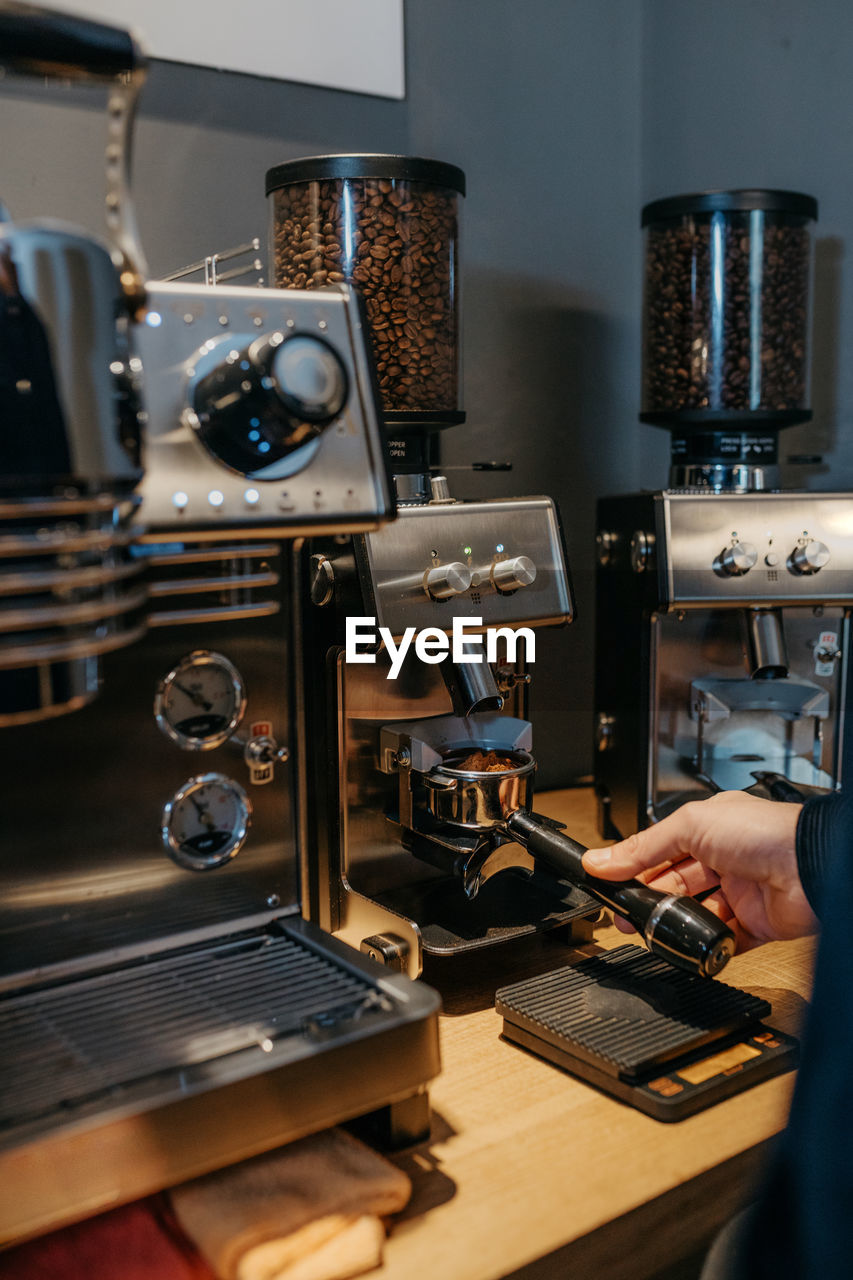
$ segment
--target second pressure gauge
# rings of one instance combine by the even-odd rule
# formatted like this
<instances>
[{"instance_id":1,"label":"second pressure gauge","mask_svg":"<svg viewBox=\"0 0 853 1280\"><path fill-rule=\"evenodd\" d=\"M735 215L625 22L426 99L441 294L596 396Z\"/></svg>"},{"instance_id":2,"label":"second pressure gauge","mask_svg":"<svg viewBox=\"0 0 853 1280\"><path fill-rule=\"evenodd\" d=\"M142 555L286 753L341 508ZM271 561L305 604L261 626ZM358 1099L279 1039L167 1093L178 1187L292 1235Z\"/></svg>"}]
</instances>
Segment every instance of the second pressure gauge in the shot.
<instances>
[{"instance_id":1,"label":"second pressure gauge","mask_svg":"<svg viewBox=\"0 0 853 1280\"><path fill-rule=\"evenodd\" d=\"M242 678L232 663L220 653L197 649L184 657L160 682L155 698L154 713L158 726L165 735L186 750L209 750L221 745L231 736L245 713L246 697Z\"/></svg>"},{"instance_id":2,"label":"second pressure gauge","mask_svg":"<svg viewBox=\"0 0 853 1280\"><path fill-rule=\"evenodd\" d=\"M188 780L175 794L164 808L161 826L161 837L167 853L182 868L201 871L224 865L237 855L244 844L251 820L251 804L243 788L234 780L217 773L209 773Z\"/></svg>"}]
</instances>

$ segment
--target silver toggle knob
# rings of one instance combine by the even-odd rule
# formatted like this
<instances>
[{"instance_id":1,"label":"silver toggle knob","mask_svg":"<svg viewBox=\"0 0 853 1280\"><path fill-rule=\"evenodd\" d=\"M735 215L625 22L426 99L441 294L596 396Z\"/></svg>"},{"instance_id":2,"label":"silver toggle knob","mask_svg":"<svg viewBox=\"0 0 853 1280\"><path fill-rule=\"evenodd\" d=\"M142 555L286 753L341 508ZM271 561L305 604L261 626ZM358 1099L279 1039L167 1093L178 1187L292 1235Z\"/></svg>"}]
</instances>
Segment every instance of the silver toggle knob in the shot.
<instances>
[{"instance_id":1,"label":"silver toggle knob","mask_svg":"<svg viewBox=\"0 0 853 1280\"><path fill-rule=\"evenodd\" d=\"M271 782L273 778L275 765L280 762L286 762L290 757L290 750L285 746L280 747L272 735L262 734L251 738L245 743L243 753L245 762L249 769L250 779L253 785L260 785Z\"/></svg>"},{"instance_id":2,"label":"silver toggle knob","mask_svg":"<svg viewBox=\"0 0 853 1280\"><path fill-rule=\"evenodd\" d=\"M719 559L719 566L723 573L729 576L740 576L747 573L757 562L758 554L756 547L748 542L737 541L722 552Z\"/></svg>"},{"instance_id":3,"label":"silver toggle knob","mask_svg":"<svg viewBox=\"0 0 853 1280\"><path fill-rule=\"evenodd\" d=\"M437 566L427 571L423 579L425 592L434 600L442 600L464 593L470 587L472 579L472 570L460 562L453 562Z\"/></svg>"},{"instance_id":4,"label":"silver toggle knob","mask_svg":"<svg viewBox=\"0 0 853 1280\"><path fill-rule=\"evenodd\" d=\"M497 666L494 671L495 683L500 694L505 695L510 694L515 687L522 685L530 685L532 678L530 673L518 671L509 666Z\"/></svg>"},{"instance_id":5,"label":"silver toggle knob","mask_svg":"<svg viewBox=\"0 0 853 1280\"><path fill-rule=\"evenodd\" d=\"M812 539L797 546L791 554L789 565L791 571L800 574L815 574L826 565L830 558L829 548L821 541Z\"/></svg>"},{"instance_id":6,"label":"silver toggle knob","mask_svg":"<svg viewBox=\"0 0 853 1280\"><path fill-rule=\"evenodd\" d=\"M453 504L456 500L451 496L448 481L446 475L435 475L430 478L430 491L431 495L429 500L431 505L440 505Z\"/></svg>"},{"instance_id":7,"label":"silver toggle knob","mask_svg":"<svg viewBox=\"0 0 853 1280\"><path fill-rule=\"evenodd\" d=\"M493 584L497 590L508 593L532 584L536 580L537 570L533 561L525 555L520 555L497 562L493 565L490 576Z\"/></svg>"},{"instance_id":8,"label":"silver toggle knob","mask_svg":"<svg viewBox=\"0 0 853 1280\"><path fill-rule=\"evenodd\" d=\"M635 530L631 537L629 548L630 560L632 571L638 574L646 572L651 566L653 562L655 545L655 534L641 530Z\"/></svg>"}]
</instances>

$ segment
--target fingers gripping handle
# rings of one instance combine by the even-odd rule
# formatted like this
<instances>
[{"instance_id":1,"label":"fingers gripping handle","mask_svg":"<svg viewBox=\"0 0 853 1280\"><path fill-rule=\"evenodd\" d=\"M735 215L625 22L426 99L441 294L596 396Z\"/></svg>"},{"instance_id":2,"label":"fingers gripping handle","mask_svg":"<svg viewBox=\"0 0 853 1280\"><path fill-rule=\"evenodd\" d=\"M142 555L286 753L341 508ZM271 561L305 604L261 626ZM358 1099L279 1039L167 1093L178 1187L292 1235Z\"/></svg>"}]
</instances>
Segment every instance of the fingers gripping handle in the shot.
<instances>
[{"instance_id":1,"label":"fingers gripping handle","mask_svg":"<svg viewBox=\"0 0 853 1280\"><path fill-rule=\"evenodd\" d=\"M730 929L699 902L691 898L665 894L635 880L610 881L588 874L583 867L582 860L586 847L559 831L543 825L519 810L507 820L506 826L510 835L558 874L600 901L631 923L644 938L650 951L680 968L707 976L716 975L725 965L735 950L735 939Z\"/></svg>"}]
</instances>

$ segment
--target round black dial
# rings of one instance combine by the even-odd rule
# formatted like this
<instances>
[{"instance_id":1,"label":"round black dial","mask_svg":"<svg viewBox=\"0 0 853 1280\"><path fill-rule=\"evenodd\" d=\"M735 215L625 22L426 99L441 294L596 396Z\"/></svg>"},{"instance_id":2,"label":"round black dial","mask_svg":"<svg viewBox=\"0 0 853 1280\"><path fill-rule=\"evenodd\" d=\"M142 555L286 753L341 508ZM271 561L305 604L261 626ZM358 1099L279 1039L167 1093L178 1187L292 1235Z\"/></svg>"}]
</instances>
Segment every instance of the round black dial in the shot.
<instances>
[{"instance_id":1,"label":"round black dial","mask_svg":"<svg viewBox=\"0 0 853 1280\"><path fill-rule=\"evenodd\" d=\"M239 347L229 344L227 354L219 355L224 343L215 348L213 367L200 373L191 389L191 423L207 450L229 468L249 478L277 478L274 465L315 440L344 409L348 395L347 373L335 349L325 340L303 332L288 335L275 331Z\"/></svg>"}]
</instances>

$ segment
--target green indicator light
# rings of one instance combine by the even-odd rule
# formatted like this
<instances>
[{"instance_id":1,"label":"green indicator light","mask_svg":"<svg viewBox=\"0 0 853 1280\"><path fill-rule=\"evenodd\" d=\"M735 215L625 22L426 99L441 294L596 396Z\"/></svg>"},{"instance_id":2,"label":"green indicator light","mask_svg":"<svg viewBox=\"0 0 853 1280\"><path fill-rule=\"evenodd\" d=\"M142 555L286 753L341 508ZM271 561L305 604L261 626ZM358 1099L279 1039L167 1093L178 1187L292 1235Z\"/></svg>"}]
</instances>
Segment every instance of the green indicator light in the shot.
<instances>
[{"instance_id":1,"label":"green indicator light","mask_svg":"<svg viewBox=\"0 0 853 1280\"><path fill-rule=\"evenodd\" d=\"M463 549L463 553L466 555L472 555L472 546L465 546Z\"/></svg>"}]
</instances>

